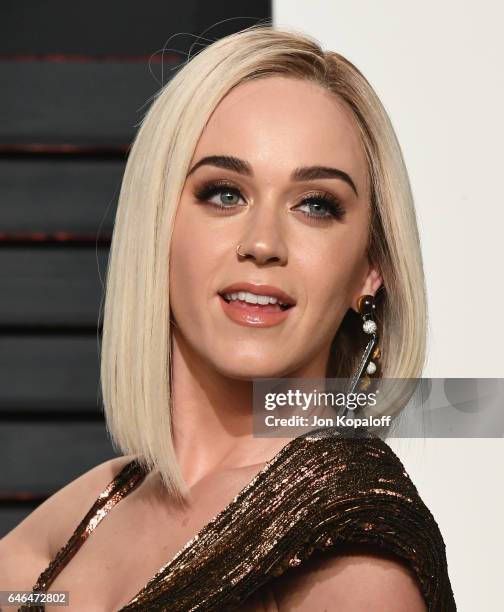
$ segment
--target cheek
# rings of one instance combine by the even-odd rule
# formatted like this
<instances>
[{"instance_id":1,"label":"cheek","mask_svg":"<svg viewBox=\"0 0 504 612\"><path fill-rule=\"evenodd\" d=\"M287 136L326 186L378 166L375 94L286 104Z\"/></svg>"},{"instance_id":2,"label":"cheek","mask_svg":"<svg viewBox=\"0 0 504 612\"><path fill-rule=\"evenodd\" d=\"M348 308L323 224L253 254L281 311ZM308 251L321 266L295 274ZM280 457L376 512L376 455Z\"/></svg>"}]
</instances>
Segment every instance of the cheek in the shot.
<instances>
[{"instance_id":1,"label":"cheek","mask_svg":"<svg viewBox=\"0 0 504 612\"><path fill-rule=\"evenodd\" d=\"M203 231L185 214L177 214L171 243L170 256L170 302L176 318L190 316L193 320L198 307L207 292L208 282L211 277L212 253L213 246L207 231Z\"/></svg>"},{"instance_id":2,"label":"cheek","mask_svg":"<svg viewBox=\"0 0 504 612\"><path fill-rule=\"evenodd\" d=\"M350 306L357 286L362 282L365 269L366 257L365 247L366 243L366 234L359 232L347 232L336 239L319 242L313 249L303 248L303 257L297 262L303 278L306 293L305 297L308 308L314 315L314 320L328 329L338 324Z\"/></svg>"},{"instance_id":3,"label":"cheek","mask_svg":"<svg viewBox=\"0 0 504 612\"><path fill-rule=\"evenodd\" d=\"M319 278L311 277L307 283L309 292L308 305L308 310L313 314L310 318L318 328L327 333L334 333L350 304L349 291L348 287L349 283L348 272L341 266L333 263L330 269L325 268L325 273L321 274Z\"/></svg>"}]
</instances>

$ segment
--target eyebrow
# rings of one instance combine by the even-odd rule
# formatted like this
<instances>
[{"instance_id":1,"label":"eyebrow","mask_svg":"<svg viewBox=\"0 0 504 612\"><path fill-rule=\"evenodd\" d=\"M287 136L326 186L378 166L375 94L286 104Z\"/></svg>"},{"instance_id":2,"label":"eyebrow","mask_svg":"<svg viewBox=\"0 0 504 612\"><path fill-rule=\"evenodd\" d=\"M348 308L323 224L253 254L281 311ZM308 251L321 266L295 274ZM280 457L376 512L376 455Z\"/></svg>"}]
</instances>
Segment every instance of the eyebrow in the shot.
<instances>
[{"instance_id":1,"label":"eyebrow","mask_svg":"<svg viewBox=\"0 0 504 612\"><path fill-rule=\"evenodd\" d=\"M296 181L323 179L340 179L347 183L358 197L358 193L354 182L347 173L339 169L324 166L297 167L291 174L291 180ZM248 176L253 176L252 166L247 162L233 156L226 156L217 155L204 157L195 164L187 174L187 178L200 167L204 165L208 165L230 170Z\"/></svg>"}]
</instances>

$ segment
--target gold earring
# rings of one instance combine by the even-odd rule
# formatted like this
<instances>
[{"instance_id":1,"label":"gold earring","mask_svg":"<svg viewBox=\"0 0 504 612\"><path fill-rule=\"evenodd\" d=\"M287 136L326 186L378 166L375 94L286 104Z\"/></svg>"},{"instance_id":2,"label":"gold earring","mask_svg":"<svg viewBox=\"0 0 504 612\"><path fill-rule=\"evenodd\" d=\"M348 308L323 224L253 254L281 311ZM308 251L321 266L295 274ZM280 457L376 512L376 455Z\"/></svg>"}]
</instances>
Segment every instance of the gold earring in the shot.
<instances>
[{"instance_id":1,"label":"gold earring","mask_svg":"<svg viewBox=\"0 0 504 612\"><path fill-rule=\"evenodd\" d=\"M363 331L371 337L364 351L356 371L351 380L349 392L354 392L360 381L360 389L365 390L369 385L371 381L369 377L377 372L378 368L377 362L381 355L381 350L378 344L378 327L374 318L376 306L374 295L361 295L358 301L358 310L362 317L363 322L362 327ZM361 380L360 379L364 372L368 375Z\"/></svg>"}]
</instances>

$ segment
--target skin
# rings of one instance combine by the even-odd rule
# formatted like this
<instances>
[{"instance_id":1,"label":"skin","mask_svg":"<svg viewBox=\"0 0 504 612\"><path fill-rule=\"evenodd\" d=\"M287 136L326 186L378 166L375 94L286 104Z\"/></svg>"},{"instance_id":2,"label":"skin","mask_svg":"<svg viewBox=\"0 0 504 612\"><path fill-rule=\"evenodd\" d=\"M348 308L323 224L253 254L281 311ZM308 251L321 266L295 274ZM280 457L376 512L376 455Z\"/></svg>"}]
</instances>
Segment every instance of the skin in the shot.
<instances>
[{"instance_id":1,"label":"skin","mask_svg":"<svg viewBox=\"0 0 504 612\"><path fill-rule=\"evenodd\" d=\"M306 81L282 77L271 77L238 85L220 102L207 124L195 150L177 212L171 247L170 293L173 327L174 415L175 447L186 481L193 484L210 471L229 465L240 466L264 462L289 440L252 438L252 379L259 377L324 377L331 341L349 307L357 309L357 298L363 294L375 294L382 282L379 270L368 259L366 249L369 230L369 180L364 150L352 115L334 94ZM285 321L274 327L257 329L236 324L224 315L217 292L236 280L278 286L296 299L296 305ZM237 189L231 206L224 210L198 200L195 194L206 184L223 179ZM295 168L315 165L336 168L350 175L358 194L343 180L335 178L293 181L290 175ZM233 170L204 165L191 171L203 157L219 155L231 156L247 161L253 174L247 177ZM328 208L307 203L307 196L324 191L338 199L345 214L341 220L328 215ZM210 202L228 204L226 189L210 197ZM235 250L239 242L247 258L238 257Z\"/></svg>"}]
</instances>

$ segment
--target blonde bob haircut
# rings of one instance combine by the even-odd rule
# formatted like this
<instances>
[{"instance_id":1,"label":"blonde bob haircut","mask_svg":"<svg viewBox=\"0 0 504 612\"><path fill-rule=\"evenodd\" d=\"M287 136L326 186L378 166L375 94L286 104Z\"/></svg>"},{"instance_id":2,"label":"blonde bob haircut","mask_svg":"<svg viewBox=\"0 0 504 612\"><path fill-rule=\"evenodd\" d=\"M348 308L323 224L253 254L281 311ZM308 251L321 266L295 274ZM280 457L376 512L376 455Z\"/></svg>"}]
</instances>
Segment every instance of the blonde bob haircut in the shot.
<instances>
[{"instance_id":1,"label":"blonde bob haircut","mask_svg":"<svg viewBox=\"0 0 504 612\"><path fill-rule=\"evenodd\" d=\"M218 40L191 58L158 93L142 121L129 155L121 187L107 270L101 357L101 382L106 422L113 443L124 455L133 454L150 471L158 471L167 490L179 500L185 500L188 493L174 450L172 434L172 369L169 278L170 242L177 207L197 142L214 109L231 89L248 80L276 76L308 80L330 91L351 110L361 136L367 159L371 198L368 254L381 269L384 286L378 293L377 316L382 354L381 377L410 378L421 376L425 357L426 305L423 270L415 212L409 182L400 147L386 111L369 83L356 67L336 52L323 51L316 41L299 32L258 25ZM333 377L349 377L357 366L363 335L358 315L350 308L334 338L327 373Z\"/></svg>"}]
</instances>

